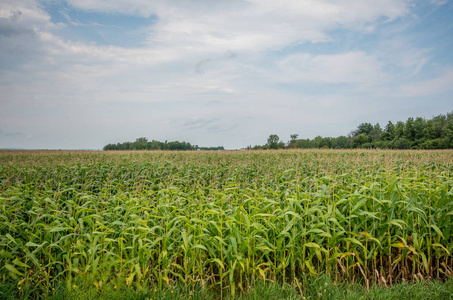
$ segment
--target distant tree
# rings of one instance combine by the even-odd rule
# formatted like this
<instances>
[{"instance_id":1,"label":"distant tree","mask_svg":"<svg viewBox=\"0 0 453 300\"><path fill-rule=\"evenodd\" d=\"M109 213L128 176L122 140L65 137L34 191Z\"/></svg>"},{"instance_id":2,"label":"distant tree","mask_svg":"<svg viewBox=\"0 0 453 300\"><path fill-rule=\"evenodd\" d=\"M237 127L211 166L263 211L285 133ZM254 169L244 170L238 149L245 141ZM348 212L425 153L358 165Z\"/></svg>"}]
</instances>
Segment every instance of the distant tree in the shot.
<instances>
[{"instance_id":1,"label":"distant tree","mask_svg":"<svg viewBox=\"0 0 453 300\"><path fill-rule=\"evenodd\" d=\"M267 140L267 144L270 149L278 149L279 147L279 136L275 134L271 134Z\"/></svg>"},{"instance_id":2,"label":"distant tree","mask_svg":"<svg viewBox=\"0 0 453 300\"><path fill-rule=\"evenodd\" d=\"M415 123L413 118L408 118L406 122L403 130L403 134L406 139L410 141L415 141Z\"/></svg>"},{"instance_id":3,"label":"distant tree","mask_svg":"<svg viewBox=\"0 0 453 300\"><path fill-rule=\"evenodd\" d=\"M387 149L391 148L391 141L389 141L381 139L382 140L377 141L373 143L373 148L383 149Z\"/></svg>"},{"instance_id":4,"label":"distant tree","mask_svg":"<svg viewBox=\"0 0 453 300\"><path fill-rule=\"evenodd\" d=\"M215 151L224 150L224 147L222 146L219 146L215 147L199 147L200 150L206 150ZM247 149L252 149L252 147L251 146L247 146Z\"/></svg>"},{"instance_id":5,"label":"distant tree","mask_svg":"<svg viewBox=\"0 0 453 300\"><path fill-rule=\"evenodd\" d=\"M323 137L321 136L317 136L311 141L310 146L311 144L310 148L321 148L323 143Z\"/></svg>"},{"instance_id":6,"label":"distant tree","mask_svg":"<svg viewBox=\"0 0 453 300\"><path fill-rule=\"evenodd\" d=\"M170 150L181 150L181 143L177 142L179 141L173 141L175 142L171 142L167 143L167 149Z\"/></svg>"},{"instance_id":7,"label":"distant tree","mask_svg":"<svg viewBox=\"0 0 453 300\"><path fill-rule=\"evenodd\" d=\"M376 123L373 127L370 133L371 140L374 142L380 140L383 133L382 129L379 124L380 123Z\"/></svg>"},{"instance_id":8,"label":"distant tree","mask_svg":"<svg viewBox=\"0 0 453 300\"><path fill-rule=\"evenodd\" d=\"M297 148L297 144L298 136L300 135L296 134L291 134L290 137L290 141L288 143L288 148Z\"/></svg>"},{"instance_id":9,"label":"distant tree","mask_svg":"<svg viewBox=\"0 0 453 300\"><path fill-rule=\"evenodd\" d=\"M310 148L310 139L299 139L296 144L297 148L301 148L305 149Z\"/></svg>"},{"instance_id":10,"label":"distant tree","mask_svg":"<svg viewBox=\"0 0 453 300\"><path fill-rule=\"evenodd\" d=\"M395 139L403 138L404 134L405 123L401 121L398 121L395 126L394 140Z\"/></svg>"},{"instance_id":11,"label":"distant tree","mask_svg":"<svg viewBox=\"0 0 453 300\"><path fill-rule=\"evenodd\" d=\"M386 141L390 141L394 139L395 135L395 125L390 121L389 121L386 126L382 135L382 139Z\"/></svg>"},{"instance_id":12,"label":"distant tree","mask_svg":"<svg viewBox=\"0 0 453 300\"><path fill-rule=\"evenodd\" d=\"M443 138L444 136L444 143L446 148L453 148L453 120L449 121L448 121L446 125L444 127L442 133Z\"/></svg>"},{"instance_id":13,"label":"distant tree","mask_svg":"<svg viewBox=\"0 0 453 300\"><path fill-rule=\"evenodd\" d=\"M369 149L375 148L374 143L368 142L365 143L360 146L360 148Z\"/></svg>"},{"instance_id":14,"label":"distant tree","mask_svg":"<svg viewBox=\"0 0 453 300\"><path fill-rule=\"evenodd\" d=\"M393 143L393 148L396 149L409 149L411 146L410 141L404 137L403 137L396 139Z\"/></svg>"},{"instance_id":15,"label":"distant tree","mask_svg":"<svg viewBox=\"0 0 453 300\"><path fill-rule=\"evenodd\" d=\"M363 133L360 134L352 138L352 144L353 148L359 148L364 144L370 142L370 137Z\"/></svg>"},{"instance_id":16,"label":"distant tree","mask_svg":"<svg viewBox=\"0 0 453 300\"><path fill-rule=\"evenodd\" d=\"M414 132L415 140L417 140L422 141L425 137L425 131L426 123L425 119L419 117L415 119L414 124Z\"/></svg>"},{"instance_id":17,"label":"distant tree","mask_svg":"<svg viewBox=\"0 0 453 300\"><path fill-rule=\"evenodd\" d=\"M131 146L133 150L145 150L147 148L147 144L148 142L147 138L143 137L139 138L136 139L136 140Z\"/></svg>"},{"instance_id":18,"label":"distant tree","mask_svg":"<svg viewBox=\"0 0 453 300\"><path fill-rule=\"evenodd\" d=\"M357 128L357 130L353 131L353 137L358 136L358 135L363 134L367 136L371 136L371 133L373 129L373 125L370 123L361 123Z\"/></svg>"},{"instance_id":19,"label":"distant tree","mask_svg":"<svg viewBox=\"0 0 453 300\"><path fill-rule=\"evenodd\" d=\"M445 125L446 125L446 120L447 122L446 116L442 115L438 115L440 116L437 116L432 119L433 121L433 132L432 136L434 139L438 138L442 138L442 130Z\"/></svg>"},{"instance_id":20,"label":"distant tree","mask_svg":"<svg viewBox=\"0 0 453 300\"><path fill-rule=\"evenodd\" d=\"M176 141L163 143L163 142L153 140L149 142L147 138L141 137L143 138L138 138L133 142L128 142L113 144L109 144L103 147L104 150L196 150L199 146L193 146L189 143L183 141L183 142Z\"/></svg>"},{"instance_id":21,"label":"distant tree","mask_svg":"<svg viewBox=\"0 0 453 300\"><path fill-rule=\"evenodd\" d=\"M139 137L141 138L137 138L135 142L140 143L147 143L148 141L149 140L145 137Z\"/></svg>"},{"instance_id":22,"label":"distant tree","mask_svg":"<svg viewBox=\"0 0 453 300\"><path fill-rule=\"evenodd\" d=\"M340 149L346 149L351 148L351 143L349 138L345 136L340 136L335 139L336 143L336 144L335 148Z\"/></svg>"},{"instance_id":23,"label":"distant tree","mask_svg":"<svg viewBox=\"0 0 453 300\"><path fill-rule=\"evenodd\" d=\"M290 135L291 138L286 145L287 148L325 148L337 149L360 148L399 149L438 149L453 148L453 112L446 115L440 115L428 120L419 117L415 118L408 118L407 122L399 121L394 124L389 120L384 130L381 128L380 124L362 123L348 136L328 137L317 136L313 139L299 139L299 135L295 134ZM254 149L277 149L285 147L277 135L273 134L269 136L266 144L262 146L258 145L247 148Z\"/></svg>"},{"instance_id":24,"label":"distant tree","mask_svg":"<svg viewBox=\"0 0 453 300\"><path fill-rule=\"evenodd\" d=\"M115 150L116 146L117 145L112 144L108 144L102 148L104 149L102 150L106 151L111 150Z\"/></svg>"},{"instance_id":25,"label":"distant tree","mask_svg":"<svg viewBox=\"0 0 453 300\"><path fill-rule=\"evenodd\" d=\"M319 148L330 149L330 148L334 148L334 142L333 138L329 137L325 137L324 139L323 137L319 144Z\"/></svg>"}]
</instances>

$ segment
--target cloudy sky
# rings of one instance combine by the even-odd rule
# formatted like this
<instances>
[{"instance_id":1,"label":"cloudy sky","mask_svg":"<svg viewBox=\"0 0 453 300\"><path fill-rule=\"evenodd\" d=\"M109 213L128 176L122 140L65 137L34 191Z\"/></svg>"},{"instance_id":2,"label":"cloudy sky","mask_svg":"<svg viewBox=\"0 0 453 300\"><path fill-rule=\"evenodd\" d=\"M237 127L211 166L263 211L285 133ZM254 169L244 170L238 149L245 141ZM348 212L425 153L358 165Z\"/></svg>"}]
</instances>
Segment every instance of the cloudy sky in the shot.
<instances>
[{"instance_id":1,"label":"cloudy sky","mask_svg":"<svg viewBox=\"0 0 453 300\"><path fill-rule=\"evenodd\" d=\"M138 137L160 140L182 140L202 146L222 145L230 149L265 143L269 134L278 134L285 142L293 132L304 138L346 135L363 122L379 123L384 127L388 120L396 121L419 116L427 118L453 110L453 0L230 0L226 1L212 0L0 0L0 148L100 149L107 143L133 141Z\"/></svg>"}]
</instances>

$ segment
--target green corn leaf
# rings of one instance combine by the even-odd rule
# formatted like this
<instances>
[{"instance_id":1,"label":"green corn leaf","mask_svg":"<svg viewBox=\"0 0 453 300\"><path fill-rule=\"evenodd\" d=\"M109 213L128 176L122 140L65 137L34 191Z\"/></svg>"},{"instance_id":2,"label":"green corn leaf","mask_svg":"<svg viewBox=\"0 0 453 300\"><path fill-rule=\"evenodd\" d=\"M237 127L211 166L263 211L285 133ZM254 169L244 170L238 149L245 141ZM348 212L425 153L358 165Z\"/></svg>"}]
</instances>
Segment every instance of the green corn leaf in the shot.
<instances>
[{"instance_id":1,"label":"green corn leaf","mask_svg":"<svg viewBox=\"0 0 453 300\"><path fill-rule=\"evenodd\" d=\"M308 243L304 243L305 248L306 247L315 248L319 248L321 247L317 244L312 242L306 242Z\"/></svg>"},{"instance_id":2,"label":"green corn leaf","mask_svg":"<svg viewBox=\"0 0 453 300\"><path fill-rule=\"evenodd\" d=\"M433 247L437 247L442 248L449 256L450 254L450 253L445 246L442 245L438 243L436 243L432 244Z\"/></svg>"},{"instance_id":3,"label":"green corn leaf","mask_svg":"<svg viewBox=\"0 0 453 300\"><path fill-rule=\"evenodd\" d=\"M24 274L23 273L18 271L14 266L9 264L5 264L5 266L4 266L7 270L16 275L20 276L24 276Z\"/></svg>"},{"instance_id":4,"label":"green corn leaf","mask_svg":"<svg viewBox=\"0 0 453 300\"><path fill-rule=\"evenodd\" d=\"M419 254L422 258L423 265L425 268L426 272L428 272L429 271L428 262L426 257L424 253L422 252L419 253Z\"/></svg>"},{"instance_id":5,"label":"green corn leaf","mask_svg":"<svg viewBox=\"0 0 453 300\"><path fill-rule=\"evenodd\" d=\"M62 226L64 227L57 227L53 228L48 232L57 232L70 230L73 231L74 229L70 227Z\"/></svg>"},{"instance_id":6,"label":"green corn leaf","mask_svg":"<svg viewBox=\"0 0 453 300\"><path fill-rule=\"evenodd\" d=\"M431 223L430 227L433 228L440 237L444 238L444 236L441 231L436 225L432 224Z\"/></svg>"}]
</instances>

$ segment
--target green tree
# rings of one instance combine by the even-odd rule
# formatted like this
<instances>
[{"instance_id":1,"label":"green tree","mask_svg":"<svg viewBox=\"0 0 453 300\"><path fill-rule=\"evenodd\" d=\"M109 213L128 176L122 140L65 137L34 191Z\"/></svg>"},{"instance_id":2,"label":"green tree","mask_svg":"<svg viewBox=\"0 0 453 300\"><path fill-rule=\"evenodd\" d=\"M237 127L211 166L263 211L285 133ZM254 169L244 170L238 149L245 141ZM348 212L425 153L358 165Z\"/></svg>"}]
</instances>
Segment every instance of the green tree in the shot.
<instances>
[{"instance_id":1,"label":"green tree","mask_svg":"<svg viewBox=\"0 0 453 300\"><path fill-rule=\"evenodd\" d=\"M340 136L336 138L335 139L335 144L336 144L335 148L340 149L346 149L351 148L351 143L349 138L345 136Z\"/></svg>"},{"instance_id":2,"label":"green tree","mask_svg":"<svg viewBox=\"0 0 453 300\"><path fill-rule=\"evenodd\" d=\"M393 143L393 148L396 149L409 149L411 146L410 141L404 137L403 137L396 139Z\"/></svg>"},{"instance_id":3,"label":"green tree","mask_svg":"<svg viewBox=\"0 0 453 300\"><path fill-rule=\"evenodd\" d=\"M311 144L310 148L320 148L322 147L323 137L321 136L317 136L311 141L310 146Z\"/></svg>"},{"instance_id":4,"label":"green tree","mask_svg":"<svg viewBox=\"0 0 453 300\"><path fill-rule=\"evenodd\" d=\"M413 118L412 117L407 120L404 127L403 134L406 139L410 141L415 141L416 134L415 131L415 122Z\"/></svg>"},{"instance_id":5,"label":"green tree","mask_svg":"<svg viewBox=\"0 0 453 300\"><path fill-rule=\"evenodd\" d=\"M386 141L390 141L394 139L395 137L395 125L390 121L389 121L386 126L382 135L382 139Z\"/></svg>"},{"instance_id":6,"label":"green tree","mask_svg":"<svg viewBox=\"0 0 453 300\"><path fill-rule=\"evenodd\" d=\"M271 149L278 149L279 147L279 136L275 134L271 134L267 140L267 146Z\"/></svg>"},{"instance_id":7,"label":"green tree","mask_svg":"<svg viewBox=\"0 0 453 300\"><path fill-rule=\"evenodd\" d=\"M363 133L362 133L358 135L354 137L353 136L352 142L353 148L358 148L362 147L362 145L369 142L370 140L369 136Z\"/></svg>"},{"instance_id":8,"label":"green tree","mask_svg":"<svg viewBox=\"0 0 453 300\"><path fill-rule=\"evenodd\" d=\"M148 139L144 137L139 137L141 138L137 138L135 142L132 145L132 149L135 150L145 150L147 147Z\"/></svg>"},{"instance_id":9,"label":"green tree","mask_svg":"<svg viewBox=\"0 0 453 300\"><path fill-rule=\"evenodd\" d=\"M453 148L453 121L449 122L446 122L448 123L444 126L442 134L444 138L444 143L446 148Z\"/></svg>"},{"instance_id":10,"label":"green tree","mask_svg":"<svg viewBox=\"0 0 453 300\"><path fill-rule=\"evenodd\" d=\"M425 119L424 119L420 117L416 118L414 122L415 140L419 140L421 143L425 136L425 131L426 123Z\"/></svg>"},{"instance_id":11,"label":"green tree","mask_svg":"<svg viewBox=\"0 0 453 300\"><path fill-rule=\"evenodd\" d=\"M306 149L310 148L310 139L300 139L298 140L297 141L297 148L301 148Z\"/></svg>"},{"instance_id":12,"label":"green tree","mask_svg":"<svg viewBox=\"0 0 453 300\"><path fill-rule=\"evenodd\" d=\"M395 126L395 129L394 140L397 139L401 138L405 135L404 134L405 123L401 121L398 121Z\"/></svg>"},{"instance_id":13,"label":"green tree","mask_svg":"<svg viewBox=\"0 0 453 300\"><path fill-rule=\"evenodd\" d=\"M298 134L291 134L290 137L290 141L288 143L288 147L291 148L296 148L297 146Z\"/></svg>"},{"instance_id":14,"label":"green tree","mask_svg":"<svg viewBox=\"0 0 453 300\"><path fill-rule=\"evenodd\" d=\"M361 123L357 128L357 130L353 132L353 135L354 137L359 135L362 134L366 135L367 136L371 136L371 133L373 129L373 125L370 123Z\"/></svg>"},{"instance_id":15,"label":"green tree","mask_svg":"<svg viewBox=\"0 0 453 300\"><path fill-rule=\"evenodd\" d=\"M442 138L442 130L444 126L446 123L446 118L444 115L440 115L438 116L437 116L432 119L433 121L433 132L432 137L433 139Z\"/></svg>"},{"instance_id":16,"label":"green tree","mask_svg":"<svg viewBox=\"0 0 453 300\"><path fill-rule=\"evenodd\" d=\"M373 142L378 141L380 140L383 132L381 127L379 123L376 123L373 127L370 133L371 138Z\"/></svg>"}]
</instances>

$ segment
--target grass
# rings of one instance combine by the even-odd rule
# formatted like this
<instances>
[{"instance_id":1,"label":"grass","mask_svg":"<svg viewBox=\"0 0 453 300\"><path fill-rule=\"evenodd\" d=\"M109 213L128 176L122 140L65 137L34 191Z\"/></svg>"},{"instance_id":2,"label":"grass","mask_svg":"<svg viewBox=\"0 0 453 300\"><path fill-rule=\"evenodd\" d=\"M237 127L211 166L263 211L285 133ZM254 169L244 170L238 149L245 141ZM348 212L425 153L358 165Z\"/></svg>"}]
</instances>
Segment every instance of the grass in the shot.
<instances>
[{"instance_id":1,"label":"grass","mask_svg":"<svg viewBox=\"0 0 453 300\"><path fill-rule=\"evenodd\" d=\"M305 296L314 299L328 296L316 290L316 282L330 278L328 285L337 298L371 297L389 297L414 287L421 296L436 293L451 298L453 235L453 151L318 151L217 152L138 152L0 151L0 257L3 295L16 295L47 298L52 297L120 297L146 299L155 288L160 298L186 296L189 291L199 291L199 297L227 298L232 297L288 298ZM422 281L413 286L409 283L393 285L405 281Z\"/></svg>"},{"instance_id":2,"label":"grass","mask_svg":"<svg viewBox=\"0 0 453 300\"><path fill-rule=\"evenodd\" d=\"M453 299L453 283L452 279L446 282L436 281L410 282L398 283L388 287L373 286L368 290L362 284L340 283L334 283L325 276L306 278L305 286L302 290L295 284L286 284L270 282L259 282L252 288L234 297L238 300L253 299L259 300L266 299L333 299L387 299L391 300L396 299L423 300L428 299ZM198 287L188 292L182 284L171 289L161 290L149 288L139 290L124 286L107 286L98 288L89 283L78 282L76 288L68 288L63 284L59 285L53 293L43 297L43 299L54 300L99 300L103 299L118 300L122 299L139 300L165 300L183 299L202 300L219 299L220 295L218 290L208 290ZM34 298L35 294L30 290L17 290L15 285L0 284L0 299L23 299ZM226 295L224 299L232 299L231 295Z\"/></svg>"}]
</instances>

